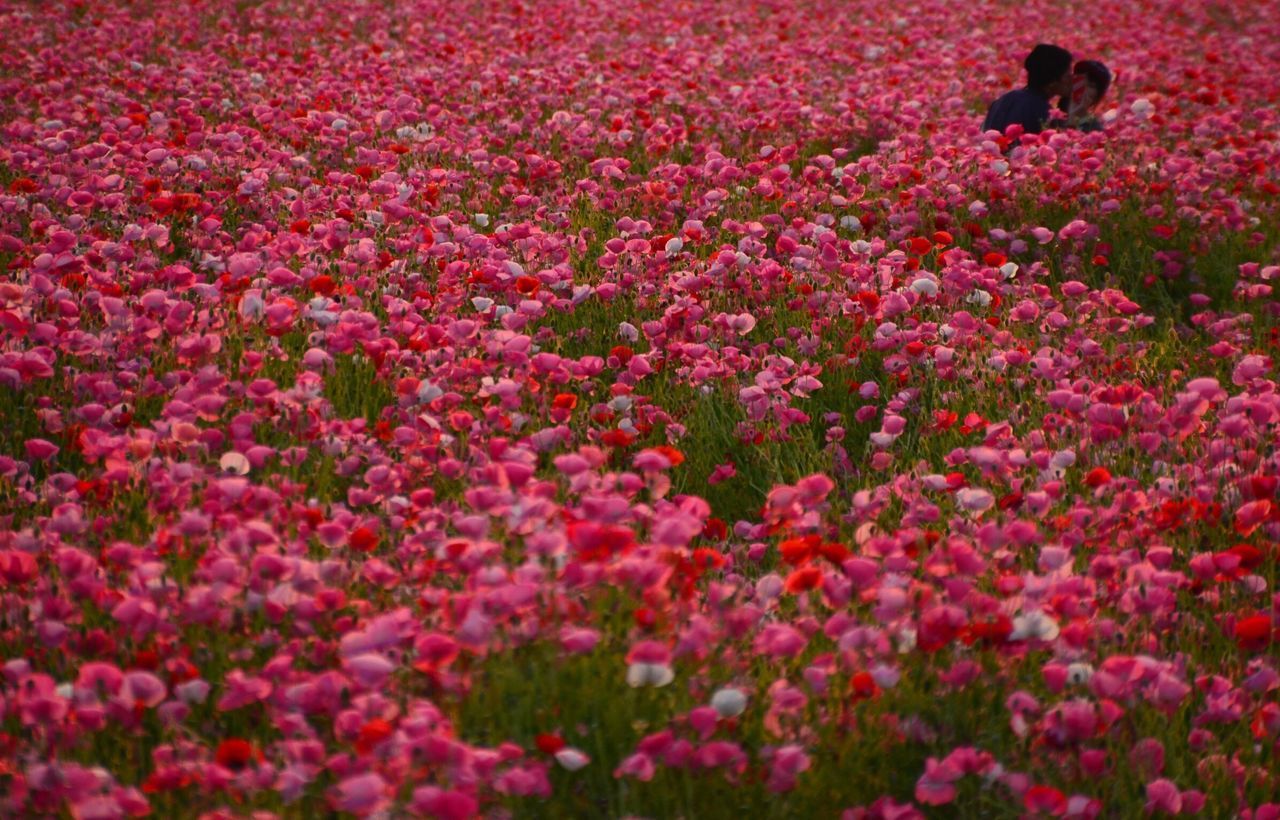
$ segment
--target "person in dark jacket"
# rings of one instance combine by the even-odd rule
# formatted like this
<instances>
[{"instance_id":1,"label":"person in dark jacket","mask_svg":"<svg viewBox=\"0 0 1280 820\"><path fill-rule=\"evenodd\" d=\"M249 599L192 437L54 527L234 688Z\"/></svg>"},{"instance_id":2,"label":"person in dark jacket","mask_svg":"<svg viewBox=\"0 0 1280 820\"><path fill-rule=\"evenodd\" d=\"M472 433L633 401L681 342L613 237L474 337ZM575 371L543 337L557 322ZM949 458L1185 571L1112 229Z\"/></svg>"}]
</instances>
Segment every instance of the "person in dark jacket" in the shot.
<instances>
[{"instance_id":1,"label":"person in dark jacket","mask_svg":"<svg viewBox=\"0 0 1280 820\"><path fill-rule=\"evenodd\" d=\"M995 130L1003 133L1012 123L1021 125L1025 133L1040 133L1050 118L1051 100L1054 96L1069 95L1071 91L1072 54L1056 45L1037 44L1023 62L1027 75L1027 83L1025 87L1007 92L991 104L983 124L983 131Z\"/></svg>"}]
</instances>

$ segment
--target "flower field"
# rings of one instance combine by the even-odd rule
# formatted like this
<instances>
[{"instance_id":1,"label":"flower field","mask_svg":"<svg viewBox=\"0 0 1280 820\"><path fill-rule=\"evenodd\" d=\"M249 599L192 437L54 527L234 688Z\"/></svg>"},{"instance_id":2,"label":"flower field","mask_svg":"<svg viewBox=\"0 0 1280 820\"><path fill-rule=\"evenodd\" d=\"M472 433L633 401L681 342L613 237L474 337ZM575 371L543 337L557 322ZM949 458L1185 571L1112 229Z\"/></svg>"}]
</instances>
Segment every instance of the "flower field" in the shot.
<instances>
[{"instance_id":1,"label":"flower field","mask_svg":"<svg viewBox=\"0 0 1280 820\"><path fill-rule=\"evenodd\" d=\"M1076 3L673 0L659 6L614 0L140 0L2 2L0 10L0 533L0 815L79 818L321 816L759 818L1280 816L1280 299L1280 12L1273 4L1223 0ZM1039 40L1107 61L1119 77L1101 106L1105 131L1000 137L979 130L989 101L1022 82L1021 57Z\"/></svg>"}]
</instances>

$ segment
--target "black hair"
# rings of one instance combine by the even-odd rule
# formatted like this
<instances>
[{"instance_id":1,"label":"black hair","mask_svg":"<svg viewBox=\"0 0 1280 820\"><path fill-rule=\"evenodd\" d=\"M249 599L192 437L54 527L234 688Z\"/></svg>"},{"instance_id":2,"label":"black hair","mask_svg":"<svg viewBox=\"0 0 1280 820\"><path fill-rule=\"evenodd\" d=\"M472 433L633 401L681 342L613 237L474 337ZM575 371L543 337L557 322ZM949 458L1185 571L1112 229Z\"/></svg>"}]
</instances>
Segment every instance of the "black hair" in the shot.
<instances>
[{"instance_id":1,"label":"black hair","mask_svg":"<svg viewBox=\"0 0 1280 820\"><path fill-rule=\"evenodd\" d=\"M1028 85L1034 88L1041 88L1055 81L1071 69L1073 59L1070 52L1058 46L1040 43L1036 45L1024 61L1024 67L1027 71Z\"/></svg>"},{"instance_id":2,"label":"black hair","mask_svg":"<svg viewBox=\"0 0 1280 820\"><path fill-rule=\"evenodd\" d=\"M1094 60L1086 60L1076 63L1073 74L1084 75L1090 84L1097 88L1099 101L1105 95L1112 81L1112 73L1102 62Z\"/></svg>"},{"instance_id":3,"label":"black hair","mask_svg":"<svg viewBox=\"0 0 1280 820\"><path fill-rule=\"evenodd\" d=\"M1112 73L1102 62L1095 60L1083 60L1076 63L1072 73L1076 75L1083 75L1089 84L1098 90L1094 105L1104 97L1113 79ZM1066 114L1070 109L1070 98L1064 95L1059 104L1059 109Z\"/></svg>"}]
</instances>

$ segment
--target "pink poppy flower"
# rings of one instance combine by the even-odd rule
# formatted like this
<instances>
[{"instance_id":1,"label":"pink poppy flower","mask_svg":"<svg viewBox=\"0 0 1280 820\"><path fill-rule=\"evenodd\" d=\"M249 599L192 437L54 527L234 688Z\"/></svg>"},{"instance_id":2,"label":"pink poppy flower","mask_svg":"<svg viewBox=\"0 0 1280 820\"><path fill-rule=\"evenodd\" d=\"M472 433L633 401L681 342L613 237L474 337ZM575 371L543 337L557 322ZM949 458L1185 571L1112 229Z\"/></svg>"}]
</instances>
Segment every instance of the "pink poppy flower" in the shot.
<instances>
[{"instance_id":1,"label":"pink poppy flower","mask_svg":"<svg viewBox=\"0 0 1280 820\"><path fill-rule=\"evenodd\" d=\"M389 784L378 774L370 772L346 778L334 788L331 798L333 806L337 810L363 816L379 811L389 803Z\"/></svg>"},{"instance_id":2,"label":"pink poppy flower","mask_svg":"<svg viewBox=\"0 0 1280 820\"><path fill-rule=\"evenodd\" d=\"M958 793L954 783L961 778L961 771L946 761L941 762L931 757L926 760L925 771L917 781L914 792L916 800L924 804L934 806L946 805L955 799Z\"/></svg>"}]
</instances>

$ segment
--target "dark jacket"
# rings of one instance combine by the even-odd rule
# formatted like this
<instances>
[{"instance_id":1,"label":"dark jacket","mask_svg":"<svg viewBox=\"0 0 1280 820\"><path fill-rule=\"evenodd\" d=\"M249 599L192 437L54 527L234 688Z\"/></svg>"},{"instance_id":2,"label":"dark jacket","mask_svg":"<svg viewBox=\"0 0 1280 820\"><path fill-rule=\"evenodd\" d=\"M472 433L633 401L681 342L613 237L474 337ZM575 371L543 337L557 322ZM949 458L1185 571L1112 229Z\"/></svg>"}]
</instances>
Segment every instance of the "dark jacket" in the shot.
<instances>
[{"instance_id":1,"label":"dark jacket","mask_svg":"<svg viewBox=\"0 0 1280 820\"><path fill-rule=\"evenodd\" d=\"M1050 116L1050 98L1039 90L1027 87L1005 93L991 104L983 124L983 131L994 130L1003 133L1010 124L1019 123L1026 133L1040 133Z\"/></svg>"}]
</instances>

